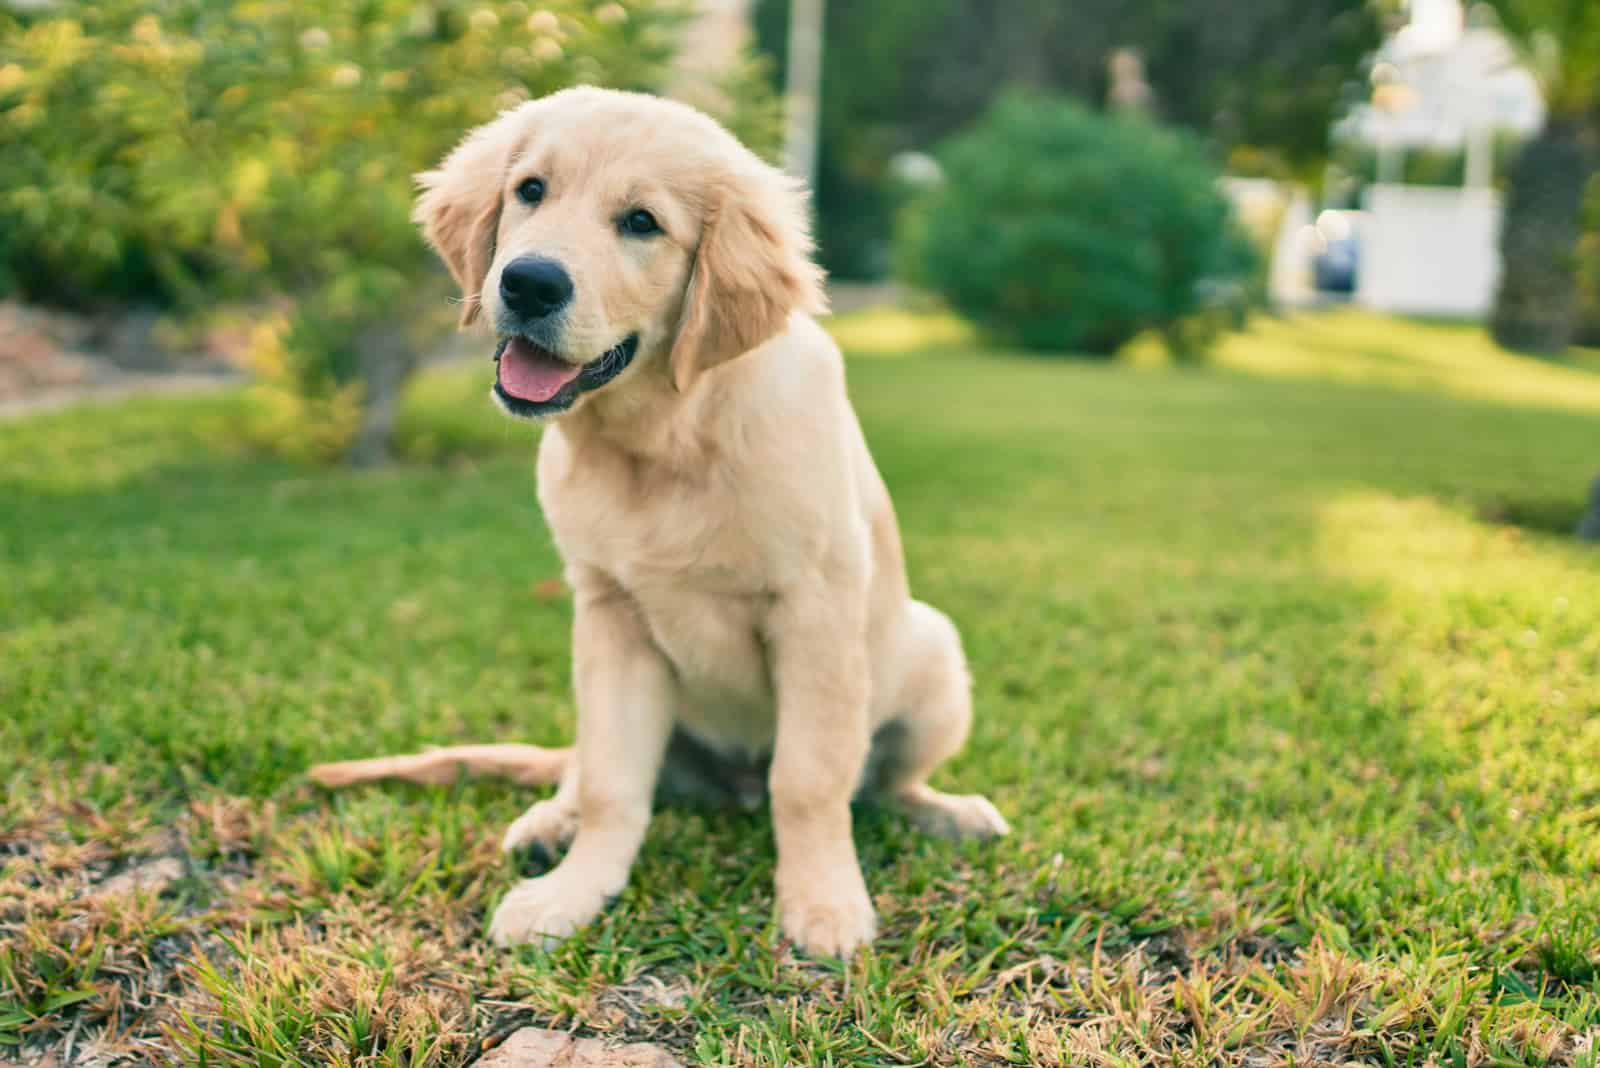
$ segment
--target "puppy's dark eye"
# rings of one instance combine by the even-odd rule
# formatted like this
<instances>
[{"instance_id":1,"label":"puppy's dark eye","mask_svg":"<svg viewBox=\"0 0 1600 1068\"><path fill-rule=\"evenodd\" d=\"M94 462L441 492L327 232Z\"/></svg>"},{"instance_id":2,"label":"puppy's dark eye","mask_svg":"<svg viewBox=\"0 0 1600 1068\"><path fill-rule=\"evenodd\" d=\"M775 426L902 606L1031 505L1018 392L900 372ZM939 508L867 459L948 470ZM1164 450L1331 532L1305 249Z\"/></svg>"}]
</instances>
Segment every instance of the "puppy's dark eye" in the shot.
<instances>
[{"instance_id":1,"label":"puppy's dark eye","mask_svg":"<svg viewBox=\"0 0 1600 1068\"><path fill-rule=\"evenodd\" d=\"M538 178L528 178L521 182L516 189L517 198L528 205L536 205L543 199L545 192L545 184L543 180Z\"/></svg>"},{"instance_id":2,"label":"puppy's dark eye","mask_svg":"<svg viewBox=\"0 0 1600 1068\"><path fill-rule=\"evenodd\" d=\"M623 233L633 236L646 236L659 233L661 228L655 217L648 211L641 209L635 209L624 215L620 221L620 227Z\"/></svg>"}]
</instances>

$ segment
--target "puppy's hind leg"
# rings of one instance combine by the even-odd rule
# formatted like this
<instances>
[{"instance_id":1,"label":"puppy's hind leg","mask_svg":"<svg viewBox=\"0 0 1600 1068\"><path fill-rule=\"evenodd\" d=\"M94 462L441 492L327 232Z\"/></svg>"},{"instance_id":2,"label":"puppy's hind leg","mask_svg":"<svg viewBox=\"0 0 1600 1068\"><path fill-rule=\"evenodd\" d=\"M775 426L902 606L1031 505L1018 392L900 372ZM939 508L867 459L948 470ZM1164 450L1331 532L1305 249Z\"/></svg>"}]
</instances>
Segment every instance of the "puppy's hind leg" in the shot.
<instances>
[{"instance_id":1,"label":"puppy's hind leg","mask_svg":"<svg viewBox=\"0 0 1600 1068\"><path fill-rule=\"evenodd\" d=\"M572 748L553 749L523 744L496 744L447 747L420 753L316 765L307 772L308 777L321 786L335 788L383 780L395 780L432 785L449 785L461 777L506 779L522 785L549 785L562 780L568 768L574 762Z\"/></svg>"},{"instance_id":2,"label":"puppy's hind leg","mask_svg":"<svg viewBox=\"0 0 1600 1068\"><path fill-rule=\"evenodd\" d=\"M1009 833L1009 824L990 801L981 795L953 795L934 789L925 782L937 766L958 752L968 736L972 716L970 682L959 636L953 624L942 613L921 602L911 602L903 625L909 629L901 647L902 679L896 704L900 710L884 742L891 750L885 755L878 783L886 797L923 831L948 838L992 838Z\"/></svg>"}]
</instances>

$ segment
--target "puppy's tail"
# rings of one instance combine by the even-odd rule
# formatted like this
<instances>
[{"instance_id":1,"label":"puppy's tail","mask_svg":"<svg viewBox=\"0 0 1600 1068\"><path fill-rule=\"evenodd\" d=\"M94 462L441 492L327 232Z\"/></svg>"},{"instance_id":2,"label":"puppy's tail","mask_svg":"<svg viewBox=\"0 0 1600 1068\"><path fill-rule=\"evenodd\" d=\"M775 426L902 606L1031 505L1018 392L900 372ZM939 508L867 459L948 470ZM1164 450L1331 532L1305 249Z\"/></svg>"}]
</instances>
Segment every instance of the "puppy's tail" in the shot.
<instances>
[{"instance_id":1,"label":"puppy's tail","mask_svg":"<svg viewBox=\"0 0 1600 1068\"><path fill-rule=\"evenodd\" d=\"M494 744L447 747L420 753L316 765L306 773L311 780L329 789L382 780L398 780L422 784L449 785L464 775L469 778L503 778L522 785L550 785L559 782L575 756L571 747L553 749L521 744Z\"/></svg>"}]
</instances>

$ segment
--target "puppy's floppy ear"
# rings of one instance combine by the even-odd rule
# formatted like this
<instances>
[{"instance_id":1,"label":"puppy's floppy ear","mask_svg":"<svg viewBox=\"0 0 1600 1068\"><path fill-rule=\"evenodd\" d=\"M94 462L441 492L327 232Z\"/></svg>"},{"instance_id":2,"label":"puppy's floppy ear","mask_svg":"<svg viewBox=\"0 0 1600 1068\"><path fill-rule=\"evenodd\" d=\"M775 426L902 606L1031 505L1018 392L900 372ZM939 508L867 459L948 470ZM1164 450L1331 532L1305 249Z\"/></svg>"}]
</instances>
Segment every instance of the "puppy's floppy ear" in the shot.
<instances>
[{"instance_id":1,"label":"puppy's floppy ear","mask_svg":"<svg viewBox=\"0 0 1600 1068\"><path fill-rule=\"evenodd\" d=\"M686 391L701 373L757 347L782 331L792 311L820 313L826 309L821 270L809 258L813 247L806 216L806 199L801 184L752 158L749 168L722 178L708 195L707 217L691 272L671 358L674 382L680 392Z\"/></svg>"},{"instance_id":2,"label":"puppy's floppy ear","mask_svg":"<svg viewBox=\"0 0 1600 1068\"><path fill-rule=\"evenodd\" d=\"M413 221L421 226L430 245L439 253L462 291L463 303L460 325L466 326L476 319L480 306L480 291L494 255L502 195L514 135L521 126L517 121L522 109L518 107L470 133L436 169L416 175L421 191L413 212Z\"/></svg>"}]
</instances>

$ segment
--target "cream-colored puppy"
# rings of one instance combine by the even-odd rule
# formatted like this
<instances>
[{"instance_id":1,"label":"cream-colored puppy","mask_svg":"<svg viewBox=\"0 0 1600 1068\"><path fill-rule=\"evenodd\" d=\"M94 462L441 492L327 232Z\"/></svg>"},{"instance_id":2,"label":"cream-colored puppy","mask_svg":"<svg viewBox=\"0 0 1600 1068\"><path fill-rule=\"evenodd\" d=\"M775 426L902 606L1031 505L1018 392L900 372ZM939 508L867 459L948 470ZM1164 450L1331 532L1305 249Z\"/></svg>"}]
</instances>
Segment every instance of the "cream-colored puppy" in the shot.
<instances>
[{"instance_id":1,"label":"cream-colored puppy","mask_svg":"<svg viewBox=\"0 0 1600 1068\"><path fill-rule=\"evenodd\" d=\"M446 782L462 770L561 785L510 828L505 847L570 848L552 872L518 885L497 908L491 930L502 944L562 938L593 919L626 882L659 791L750 802L769 792L778 848L776 890L784 932L809 952L845 956L874 935L874 913L852 843L851 799L869 796L899 804L920 827L946 835L1004 835L1007 823L984 797L941 794L926 779L965 742L971 717L969 683L958 634L946 616L909 596L893 509L848 400L840 352L810 316L824 305L798 187L693 108L647 96L582 87L524 104L471 134L436 170L423 175L417 218L465 293L464 323L482 316L498 335L496 401L513 416L550 420L539 447L538 494L575 595L574 656L579 735L573 751L495 745L320 767L312 775L330 785L386 776Z\"/></svg>"}]
</instances>

